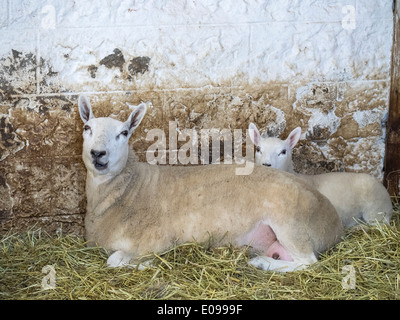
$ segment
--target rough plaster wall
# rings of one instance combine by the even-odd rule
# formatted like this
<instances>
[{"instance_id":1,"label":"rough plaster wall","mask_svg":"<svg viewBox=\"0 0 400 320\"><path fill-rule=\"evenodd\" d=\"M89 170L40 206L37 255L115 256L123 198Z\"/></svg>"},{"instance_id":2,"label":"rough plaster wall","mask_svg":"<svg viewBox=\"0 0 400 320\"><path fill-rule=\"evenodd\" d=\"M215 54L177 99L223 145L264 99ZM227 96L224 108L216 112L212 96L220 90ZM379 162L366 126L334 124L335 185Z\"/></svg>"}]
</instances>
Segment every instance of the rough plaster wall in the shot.
<instances>
[{"instance_id":1,"label":"rough plaster wall","mask_svg":"<svg viewBox=\"0 0 400 320\"><path fill-rule=\"evenodd\" d=\"M295 152L295 167L304 172L319 172L337 170L368 172L382 179L385 127L388 103L392 33L392 0L303 1L272 1L208 0L204 1L120 0L85 1L59 0L28 1L0 0L0 231L12 228L25 229L35 224L53 232L62 227L64 232L83 233L85 169L81 159L82 125L77 108L77 95L83 92L90 96L96 116L110 115L125 121L129 111L124 102L151 101L153 105L131 141L141 160L145 160L144 152L152 142L145 141L147 129L160 128L168 133L168 121L176 120L179 128L211 128L246 129L250 121L255 122L262 131L286 136L294 127L301 125L304 139Z\"/></svg>"}]
</instances>

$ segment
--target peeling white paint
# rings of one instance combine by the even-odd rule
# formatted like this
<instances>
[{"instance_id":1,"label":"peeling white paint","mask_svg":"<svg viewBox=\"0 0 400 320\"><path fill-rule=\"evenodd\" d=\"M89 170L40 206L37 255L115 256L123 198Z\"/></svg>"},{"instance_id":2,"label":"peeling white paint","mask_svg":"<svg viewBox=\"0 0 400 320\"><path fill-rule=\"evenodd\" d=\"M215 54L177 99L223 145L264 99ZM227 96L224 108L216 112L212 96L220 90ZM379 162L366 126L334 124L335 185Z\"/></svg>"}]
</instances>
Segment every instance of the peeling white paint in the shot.
<instances>
[{"instance_id":1,"label":"peeling white paint","mask_svg":"<svg viewBox=\"0 0 400 320\"><path fill-rule=\"evenodd\" d=\"M362 128L370 124L376 123L380 123L382 121L383 113L382 109L375 109L371 110L364 110L360 111L360 110L354 112L353 114L353 118L358 124L360 128Z\"/></svg>"},{"instance_id":2,"label":"peeling white paint","mask_svg":"<svg viewBox=\"0 0 400 320\"><path fill-rule=\"evenodd\" d=\"M335 110L330 111L332 112L327 113L320 111L322 110L315 109L311 112L312 114L308 122L308 130L312 133L315 127L321 128L325 128L329 129L330 133L330 135L333 135L337 130L340 124L340 118L336 116L335 111Z\"/></svg>"}]
</instances>

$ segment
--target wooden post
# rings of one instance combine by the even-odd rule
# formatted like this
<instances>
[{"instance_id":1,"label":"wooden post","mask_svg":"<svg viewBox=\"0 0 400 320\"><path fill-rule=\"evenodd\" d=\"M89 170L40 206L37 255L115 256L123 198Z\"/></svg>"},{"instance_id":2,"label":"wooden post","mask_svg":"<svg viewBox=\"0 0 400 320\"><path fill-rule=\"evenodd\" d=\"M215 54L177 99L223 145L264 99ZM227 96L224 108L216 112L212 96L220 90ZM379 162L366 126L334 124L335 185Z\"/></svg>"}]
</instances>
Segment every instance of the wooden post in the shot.
<instances>
[{"instance_id":1,"label":"wooden post","mask_svg":"<svg viewBox=\"0 0 400 320\"><path fill-rule=\"evenodd\" d=\"M385 168L384 183L391 195L394 196L400 197L399 189L400 179L400 20L400 0L394 0L394 14L393 41L391 65L390 98L389 96L389 110L387 128L386 145Z\"/></svg>"}]
</instances>

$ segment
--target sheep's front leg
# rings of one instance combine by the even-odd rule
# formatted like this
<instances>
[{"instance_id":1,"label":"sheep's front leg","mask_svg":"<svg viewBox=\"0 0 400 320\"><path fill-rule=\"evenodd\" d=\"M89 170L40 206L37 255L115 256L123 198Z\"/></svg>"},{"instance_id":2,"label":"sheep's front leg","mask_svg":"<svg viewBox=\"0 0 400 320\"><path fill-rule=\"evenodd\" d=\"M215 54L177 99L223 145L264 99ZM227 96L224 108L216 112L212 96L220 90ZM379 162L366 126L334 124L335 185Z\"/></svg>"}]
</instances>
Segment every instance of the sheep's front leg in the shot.
<instances>
[{"instance_id":1,"label":"sheep's front leg","mask_svg":"<svg viewBox=\"0 0 400 320\"><path fill-rule=\"evenodd\" d=\"M133 256L120 250L119 250L117 251L116 251L110 255L107 261L107 265L110 267L121 267L129 265L129 263Z\"/></svg>"},{"instance_id":2,"label":"sheep's front leg","mask_svg":"<svg viewBox=\"0 0 400 320\"><path fill-rule=\"evenodd\" d=\"M133 255L127 253L120 250L119 250L117 251L116 251L110 255L107 261L107 266L112 268L117 267L129 267L136 268L139 270L143 270L151 266L151 264L152 260L148 260L143 262L144 263L137 264L139 265L130 264L130 262L133 257Z\"/></svg>"}]
</instances>

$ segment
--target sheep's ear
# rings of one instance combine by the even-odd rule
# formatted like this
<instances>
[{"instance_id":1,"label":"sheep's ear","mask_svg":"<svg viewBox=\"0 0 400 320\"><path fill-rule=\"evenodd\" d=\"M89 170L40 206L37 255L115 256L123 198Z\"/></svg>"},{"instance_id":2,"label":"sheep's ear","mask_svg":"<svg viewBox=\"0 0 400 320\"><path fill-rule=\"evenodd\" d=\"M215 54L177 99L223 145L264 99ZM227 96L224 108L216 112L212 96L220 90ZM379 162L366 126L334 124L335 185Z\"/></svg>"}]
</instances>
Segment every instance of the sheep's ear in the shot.
<instances>
[{"instance_id":1,"label":"sheep's ear","mask_svg":"<svg viewBox=\"0 0 400 320\"><path fill-rule=\"evenodd\" d=\"M286 140L287 143L289 144L291 149L293 149L295 145L296 145L300 138L301 134L301 129L302 128L298 127L291 132Z\"/></svg>"},{"instance_id":2,"label":"sheep's ear","mask_svg":"<svg viewBox=\"0 0 400 320\"><path fill-rule=\"evenodd\" d=\"M85 123L89 120L93 118L94 118L92 111L92 109L89 101L86 96L82 95L80 95L78 101L79 110L80 116L83 122Z\"/></svg>"},{"instance_id":3,"label":"sheep's ear","mask_svg":"<svg viewBox=\"0 0 400 320\"><path fill-rule=\"evenodd\" d=\"M249 130L250 138L254 145L258 145L260 141L260 134L255 124L251 122L249 125Z\"/></svg>"},{"instance_id":4,"label":"sheep's ear","mask_svg":"<svg viewBox=\"0 0 400 320\"><path fill-rule=\"evenodd\" d=\"M127 104L130 108L134 108L133 112L131 114L128 119L126 123L128 125L128 129L130 134L136 129L142 120L146 112L147 107L145 103L141 103L141 104L137 106L131 105L127 103Z\"/></svg>"}]
</instances>

